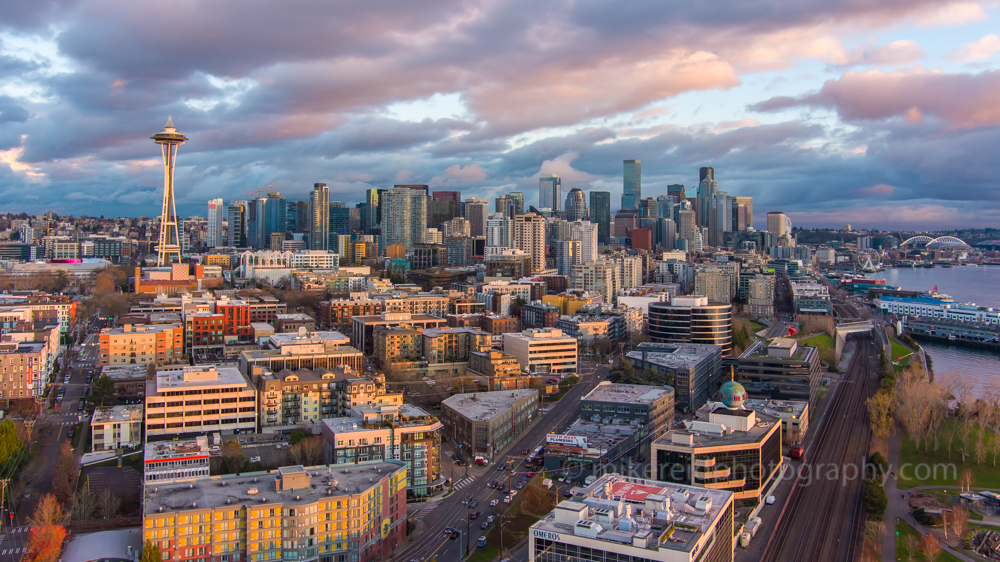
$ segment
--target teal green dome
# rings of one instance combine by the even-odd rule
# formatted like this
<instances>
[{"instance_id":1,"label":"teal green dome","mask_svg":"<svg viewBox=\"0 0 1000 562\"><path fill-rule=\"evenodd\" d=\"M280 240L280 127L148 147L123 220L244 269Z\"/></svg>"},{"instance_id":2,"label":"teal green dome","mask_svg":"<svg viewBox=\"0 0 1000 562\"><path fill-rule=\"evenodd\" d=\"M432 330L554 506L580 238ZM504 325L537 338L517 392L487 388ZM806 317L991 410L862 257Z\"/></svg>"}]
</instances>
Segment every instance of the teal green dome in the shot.
<instances>
[{"instance_id":1,"label":"teal green dome","mask_svg":"<svg viewBox=\"0 0 1000 562\"><path fill-rule=\"evenodd\" d=\"M730 381L723 384L719 392L720 401L728 408L733 409L739 408L747 399L747 395L746 391L742 385L734 381Z\"/></svg>"}]
</instances>

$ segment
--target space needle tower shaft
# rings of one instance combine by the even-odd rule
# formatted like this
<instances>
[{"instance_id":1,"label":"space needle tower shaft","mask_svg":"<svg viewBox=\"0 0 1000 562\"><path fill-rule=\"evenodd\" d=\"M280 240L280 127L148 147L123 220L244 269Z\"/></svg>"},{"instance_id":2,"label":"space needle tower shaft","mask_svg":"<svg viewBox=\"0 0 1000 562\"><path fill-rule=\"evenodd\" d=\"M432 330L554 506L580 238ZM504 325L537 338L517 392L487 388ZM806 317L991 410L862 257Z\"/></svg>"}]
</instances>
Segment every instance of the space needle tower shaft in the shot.
<instances>
[{"instance_id":1,"label":"space needle tower shaft","mask_svg":"<svg viewBox=\"0 0 1000 562\"><path fill-rule=\"evenodd\" d=\"M168 117L164 130L150 137L157 144L161 145L164 171L164 190L158 244L158 258L157 265L161 267L168 266L174 261L180 261L181 251L174 194L174 175L177 147L184 143L188 138L177 132L172 122L172 118Z\"/></svg>"}]
</instances>

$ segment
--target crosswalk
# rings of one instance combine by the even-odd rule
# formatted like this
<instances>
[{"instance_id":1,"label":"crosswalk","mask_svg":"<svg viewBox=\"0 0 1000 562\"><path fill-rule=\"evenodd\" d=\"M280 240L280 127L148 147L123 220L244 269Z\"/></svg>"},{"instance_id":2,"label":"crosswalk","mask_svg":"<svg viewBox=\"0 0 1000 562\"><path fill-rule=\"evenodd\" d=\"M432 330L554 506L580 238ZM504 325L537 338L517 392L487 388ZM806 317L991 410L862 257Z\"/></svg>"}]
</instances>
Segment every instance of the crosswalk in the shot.
<instances>
[{"instance_id":1,"label":"crosswalk","mask_svg":"<svg viewBox=\"0 0 1000 562\"><path fill-rule=\"evenodd\" d=\"M11 528L6 532L11 533L22 533L30 531L31 527L29 526L21 526L19 527L15 527ZM0 541L2 541L2 538L0 538Z\"/></svg>"},{"instance_id":2,"label":"crosswalk","mask_svg":"<svg viewBox=\"0 0 1000 562\"><path fill-rule=\"evenodd\" d=\"M436 508L440 502L438 500L433 502L428 502L426 503L410 515L409 514L408 518L413 519L421 519Z\"/></svg>"},{"instance_id":3,"label":"crosswalk","mask_svg":"<svg viewBox=\"0 0 1000 562\"><path fill-rule=\"evenodd\" d=\"M0 556L4 556L11 555L21 554L25 552L25 548L14 548L12 549L5 549L0 552Z\"/></svg>"},{"instance_id":4,"label":"crosswalk","mask_svg":"<svg viewBox=\"0 0 1000 562\"><path fill-rule=\"evenodd\" d=\"M472 483L475 479L475 477L467 477L455 483L453 487L455 490L459 490L468 485Z\"/></svg>"}]
</instances>

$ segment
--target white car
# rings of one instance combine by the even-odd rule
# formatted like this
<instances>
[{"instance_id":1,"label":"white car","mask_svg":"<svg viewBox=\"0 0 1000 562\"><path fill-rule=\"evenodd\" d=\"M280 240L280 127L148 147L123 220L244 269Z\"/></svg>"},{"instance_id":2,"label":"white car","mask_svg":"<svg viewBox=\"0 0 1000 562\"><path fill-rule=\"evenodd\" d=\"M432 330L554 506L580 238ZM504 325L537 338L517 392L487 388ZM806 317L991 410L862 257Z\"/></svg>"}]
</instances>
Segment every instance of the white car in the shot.
<instances>
[{"instance_id":1,"label":"white car","mask_svg":"<svg viewBox=\"0 0 1000 562\"><path fill-rule=\"evenodd\" d=\"M504 503L509 504L511 501L511 496L509 495L504 497Z\"/></svg>"},{"instance_id":2,"label":"white car","mask_svg":"<svg viewBox=\"0 0 1000 562\"><path fill-rule=\"evenodd\" d=\"M517 494L517 490L510 490L510 492L509 496L512 497L516 495Z\"/></svg>"},{"instance_id":3,"label":"white car","mask_svg":"<svg viewBox=\"0 0 1000 562\"><path fill-rule=\"evenodd\" d=\"M494 499L490 502L490 506L493 507L497 506L499 504L499 500L498 499Z\"/></svg>"},{"instance_id":4,"label":"white car","mask_svg":"<svg viewBox=\"0 0 1000 562\"><path fill-rule=\"evenodd\" d=\"M262 459L258 456L254 456L249 459L251 463L259 463L261 460Z\"/></svg>"}]
</instances>

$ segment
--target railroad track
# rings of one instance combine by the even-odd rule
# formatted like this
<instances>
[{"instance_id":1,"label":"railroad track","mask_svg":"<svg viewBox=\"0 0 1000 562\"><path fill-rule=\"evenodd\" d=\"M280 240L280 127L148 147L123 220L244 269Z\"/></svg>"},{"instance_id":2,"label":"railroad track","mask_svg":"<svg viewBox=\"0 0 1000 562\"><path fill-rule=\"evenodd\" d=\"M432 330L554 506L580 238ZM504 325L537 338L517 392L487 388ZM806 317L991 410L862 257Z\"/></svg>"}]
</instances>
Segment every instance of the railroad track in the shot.
<instances>
[{"instance_id":1,"label":"railroad track","mask_svg":"<svg viewBox=\"0 0 1000 562\"><path fill-rule=\"evenodd\" d=\"M864 401L876 390L867 364L872 345L866 340L859 340L857 350L835 395L826 418L805 457L813 470L810 478L803 479L801 472L797 477L787 503L780 513L778 522L765 548L761 561L805 560L854 560L862 533L861 474L853 474L853 480L845 481L842 470L850 464L861 463L858 471L863 470L870 437L870 429L864 409ZM830 466L837 467L837 481L829 480Z\"/></svg>"}]
</instances>

